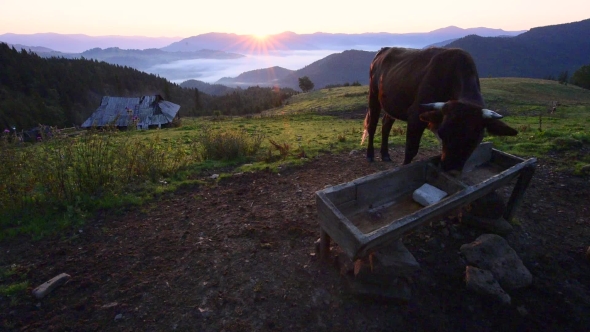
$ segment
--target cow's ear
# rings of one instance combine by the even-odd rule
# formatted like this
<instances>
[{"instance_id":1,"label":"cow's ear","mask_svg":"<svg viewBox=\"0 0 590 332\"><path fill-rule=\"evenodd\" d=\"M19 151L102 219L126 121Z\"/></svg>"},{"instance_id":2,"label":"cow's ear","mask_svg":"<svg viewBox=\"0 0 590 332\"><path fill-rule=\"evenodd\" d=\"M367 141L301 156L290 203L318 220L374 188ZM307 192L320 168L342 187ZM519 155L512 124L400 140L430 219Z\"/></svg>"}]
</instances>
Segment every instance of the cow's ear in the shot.
<instances>
[{"instance_id":1,"label":"cow's ear","mask_svg":"<svg viewBox=\"0 0 590 332\"><path fill-rule=\"evenodd\" d=\"M437 110L438 111L431 111L420 114L420 120L425 122L441 124L443 120L443 114L442 112Z\"/></svg>"},{"instance_id":2,"label":"cow's ear","mask_svg":"<svg viewBox=\"0 0 590 332\"><path fill-rule=\"evenodd\" d=\"M518 131L512 128L500 120L493 119L491 120L485 121L484 125L490 135L499 136L514 136L518 134Z\"/></svg>"}]
</instances>

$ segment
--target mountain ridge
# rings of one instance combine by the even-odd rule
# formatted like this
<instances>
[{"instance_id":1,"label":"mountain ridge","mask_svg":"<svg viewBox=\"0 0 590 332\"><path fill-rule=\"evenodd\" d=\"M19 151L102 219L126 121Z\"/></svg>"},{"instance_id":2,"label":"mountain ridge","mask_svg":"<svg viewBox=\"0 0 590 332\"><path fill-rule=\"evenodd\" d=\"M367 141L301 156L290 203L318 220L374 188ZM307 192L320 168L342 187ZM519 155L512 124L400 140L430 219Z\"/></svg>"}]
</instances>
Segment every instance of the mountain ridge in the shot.
<instances>
[{"instance_id":1,"label":"mountain ridge","mask_svg":"<svg viewBox=\"0 0 590 332\"><path fill-rule=\"evenodd\" d=\"M476 35L470 35L450 42L445 47L454 47L463 49L469 52L473 57L481 77L522 77L537 78L556 77L564 71L568 71L570 75L579 68L590 63L590 39L585 38L590 34L590 19L582 21L544 27L537 27L515 37L500 36L496 37L483 37ZM287 77L274 84L283 87L298 88L298 77L308 76L318 89L328 85L351 83L356 81L362 84L368 84L368 71L375 52L349 50L341 53L334 53L294 72ZM231 83L231 79L225 79L225 83Z\"/></svg>"},{"instance_id":2,"label":"mountain ridge","mask_svg":"<svg viewBox=\"0 0 590 332\"><path fill-rule=\"evenodd\" d=\"M525 77L536 78L555 77L566 70L571 74L580 67L590 63L590 41L587 37L590 33L590 19L581 21L534 28L520 35L511 38L493 37L482 37L473 35L464 37L450 43L445 47L455 47L463 49L470 53L474 59L481 77Z\"/></svg>"},{"instance_id":3,"label":"mountain ridge","mask_svg":"<svg viewBox=\"0 0 590 332\"><path fill-rule=\"evenodd\" d=\"M387 32L353 34L316 32L311 34L298 34L291 32L285 32L267 36L263 41L249 35L240 35L233 33L209 33L188 37L160 49L172 52L196 50L204 48L250 54L258 54L271 51L306 50L329 49L339 50L356 49L367 47L371 47L375 50L385 45L393 45L417 48L421 48L430 44L445 40L463 37L474 33L485 36L506 35L517 36L525 31L506 31L501 29L483 28L471 28L465 29L452 26L422 33L385 33Z\"/></svg>"},{"instance_id":4,"label":"mountain ridge","mask_svg":"<svg viewBox=\"0 0 590 332\"><path fill-rule=\"evenodd\" d=\"M20 34L12 33L0 34L0 41L9 44L34 45L49 48L61 53L80 53L90 49L98 47L102 48L117 47L131 49L138 49L159 48L181 39L181 37L157 37L135 36L106 35L104 36L91 36L84 34L63 34L49 32L49 33Z\"/></svg>"}]
</instances>

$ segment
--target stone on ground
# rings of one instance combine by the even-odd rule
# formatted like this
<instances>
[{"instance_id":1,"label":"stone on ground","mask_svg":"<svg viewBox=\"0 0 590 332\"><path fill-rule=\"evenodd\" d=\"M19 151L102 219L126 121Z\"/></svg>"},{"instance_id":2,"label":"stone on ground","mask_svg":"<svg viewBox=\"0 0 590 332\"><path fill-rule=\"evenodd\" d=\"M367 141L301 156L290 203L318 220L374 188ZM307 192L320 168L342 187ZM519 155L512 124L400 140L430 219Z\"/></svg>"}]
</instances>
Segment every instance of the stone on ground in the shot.
<instances>
[{"instance_id":1,"label":"stone on ground","mask_svg":"<svg viewBox=\"0 0 590 332\"><path fill-rule=\"evenodd\" d=\"M504 289L516 289L529 286L532 282L532 275L522 262L515 251L510 247L505 239L495 234L484 234L479 237L472 243L462 245L460 249L461 253L465 258L469 265L475 266L481 269L489 270Z\"/></svg>"},{"instance_id":2,"label":"stone on ground","mask_svg":"<svg viewBox=\"0 0 590 332\"><path fill-rule=\"evenodd\" d=\"M481 269L471 266L466 266L466 284L467 288L478 293L491 296L504 304L511 304L511 297L503 290L490 271Z\"/></svg>"},{"instance_id":3,"label":"stone on ground","mask_svg":"<svg viewBox=\"0 0 590 332\"><path fill-rule=\"evenodd\" d=\"M44 297L56 288L62 285L71 278L67 273L62 273L49 280L37 287L32 291L33 295L38 299L40 299Z\"/></svg>"}]
</instances>

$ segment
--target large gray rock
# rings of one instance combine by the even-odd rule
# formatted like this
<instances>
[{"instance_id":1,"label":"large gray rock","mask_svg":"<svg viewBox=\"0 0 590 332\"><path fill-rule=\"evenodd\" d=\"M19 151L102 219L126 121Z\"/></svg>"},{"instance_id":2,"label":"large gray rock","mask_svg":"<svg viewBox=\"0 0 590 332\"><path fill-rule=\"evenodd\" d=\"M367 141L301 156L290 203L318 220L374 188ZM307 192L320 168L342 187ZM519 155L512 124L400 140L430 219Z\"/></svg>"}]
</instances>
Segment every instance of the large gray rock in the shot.
<instances>
[{"instance_id":1,"label":"large gray rock","mask_svg":"<svg viewBox=\"0 0 590 332\"><path fill-rule=\"evenodd\" d=\"M514 250L510 247L505 239L495 234L484 234L479 237L472 243L462 245L460 249L461 253L465 258L469 265L475 266L481 269L489 270L502 287L506 289L516 289L529 286L532 282L532 275L522 262Z\"/></svg>"},{"instance_id":2,"label":"large gray rock","mask_svg":"<svg viewBox=\"0 0 590 332\"><path fill-rule=\"evenodd\" d=\"M481 269L471 266L466 266L466 284L467 288L478 293L490 296L505 304L511 304L511 297L503 290L490 271Z\"/></svg>"}]
</instances>

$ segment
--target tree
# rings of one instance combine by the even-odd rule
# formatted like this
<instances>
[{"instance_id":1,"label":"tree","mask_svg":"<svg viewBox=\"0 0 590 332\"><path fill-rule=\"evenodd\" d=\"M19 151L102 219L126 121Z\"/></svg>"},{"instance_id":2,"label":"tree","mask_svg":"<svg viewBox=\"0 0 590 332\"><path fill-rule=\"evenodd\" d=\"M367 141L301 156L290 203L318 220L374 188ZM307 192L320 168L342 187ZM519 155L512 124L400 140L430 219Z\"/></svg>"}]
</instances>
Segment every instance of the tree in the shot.
<instances>
[{"instance_id":1,"label":"tree","mask_svg":"<svg viewBox=\"0 0 590 332\"><path fill-rule=\"evenodd\" d=\"M195 89L194 88L195 92L194 98L195 102L194 111L195 109L195 115L198 114L198 113L202 108L200 97L199 93L201 92L196 88Z\"/></svg>"},{"instance_id":2,"label":"tree","mask_svg":"<svg viewBox=\"0 0 590 332\"><path fill-rule=\"evenodd\" d=\"M299 86L302 91L305 92L311 91L314 87L314 83L306 76L299 78Z\"/></svg>"},{"instance_id":3,"label":"tree","mask_svg":"<svg viewBox=\"0 0 590 332\"><path fill-rule=\"evenodd\" d=\"M564 71L560 73L558 77L558 81L560 84L564 84L567 85L568 79L569 74L568 71Z\"/></svg>"},{"instance_id":4,"label":"tree","mask_svg":"<svg viewBox=\"0 0 590 332\"><path fill-rule=\"evenodd\" d=\"M576 71L574 73L571 78L571 83L578 86L586 89L590 89L590 65L585 65L587 66L583 66Z\"/></svg>"}]
</instances>

